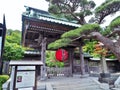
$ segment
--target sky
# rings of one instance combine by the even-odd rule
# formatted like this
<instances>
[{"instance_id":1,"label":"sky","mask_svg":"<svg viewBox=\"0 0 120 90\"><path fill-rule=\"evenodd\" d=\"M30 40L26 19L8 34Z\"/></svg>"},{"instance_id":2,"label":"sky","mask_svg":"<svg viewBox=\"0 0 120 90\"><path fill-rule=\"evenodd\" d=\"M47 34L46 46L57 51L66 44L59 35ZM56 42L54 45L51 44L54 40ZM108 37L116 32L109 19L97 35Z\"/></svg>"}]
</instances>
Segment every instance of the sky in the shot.
<instances>
[{"instance_id":1,"label":"sky","mask_svg":"<svg viewBox=\"0 0 120 90\"><path fill-rule=\"evenodd\" d=\"M44 1L46 0L2 0L0 3L0 23L4 22L3 21L3 15L5 14L6 21L6 25L7 29L20 30L22 29L22 14L25 10L25 7L23 6L28 6L40 9L47 11L48 9L48 3Z\"/></svg>"},{"instance_id":2,"label":"sky","mask_svg":"<svg viewBox=\"0 0 120 90\"><path fill-rule=\"evenodd\" d=\"M2 0L0 4L0 23L4 22L3 21L3 15L5 14L6 19L6 23L7 29L20 30L22 29L22 19L21 21L22 14L25 10L25 7L23 6L28 6L39 9L47 11L48 9L48 2L47 2L44 0ZM104 26L108 25L111 20L112 20L113 16L111 17L112 16L106 18L107 22L104 24L102 25ZM98 7L103 1L106 1L104 0L94 0Z\"/></svg>"}]
</instances>

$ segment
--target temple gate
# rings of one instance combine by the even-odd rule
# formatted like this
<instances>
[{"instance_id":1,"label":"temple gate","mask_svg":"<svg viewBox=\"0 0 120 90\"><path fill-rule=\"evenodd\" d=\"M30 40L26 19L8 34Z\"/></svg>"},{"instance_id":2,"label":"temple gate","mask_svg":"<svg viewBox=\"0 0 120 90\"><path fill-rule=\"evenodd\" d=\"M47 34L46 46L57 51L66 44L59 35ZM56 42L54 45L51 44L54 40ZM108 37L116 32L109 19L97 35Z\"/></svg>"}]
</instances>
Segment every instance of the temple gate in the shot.
<instances>
[{"instance_id":1,"label":"temple gate","mask_svg":"<svg viewBox=\"0 0 120 90\"><path fill-rule=\"evenodd\" d=\"M76 23L67 21L68 20L60 19L56 18L50 15L48 12L37 9L30 7L25 6L27 11L23 12L22 17L22 44L23 46L33 48L39 50L41 52L41 56L40 60L44 63L41 69L41 80L44 80L45 78L46 71L45 60L45 54L46 56L45 51L48 49L46 48L48 44L60 38L61 34L70 30L72 30L81 26L77 24ZM72 48L71 48L67 50L71 51L70 52L70 57L68 58L72 59ZM73 68L72 62L74 62L70 60L71 74L72 72L72 66Z\"/></svg>"}]
</instances>

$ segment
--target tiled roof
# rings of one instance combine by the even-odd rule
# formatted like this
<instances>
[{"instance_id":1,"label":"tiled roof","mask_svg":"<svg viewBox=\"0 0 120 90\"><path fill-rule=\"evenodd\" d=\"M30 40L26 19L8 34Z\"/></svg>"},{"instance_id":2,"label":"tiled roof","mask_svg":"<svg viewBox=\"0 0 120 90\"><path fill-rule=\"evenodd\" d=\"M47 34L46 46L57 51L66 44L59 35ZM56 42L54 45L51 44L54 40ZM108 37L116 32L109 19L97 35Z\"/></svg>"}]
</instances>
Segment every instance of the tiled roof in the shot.
<instances>
[{"instance_id":1,"label":"tiled roof","mask_svg":"<svg viewBox=\"0 0 120 90\"><path fill-rule=\"evenodd\" d=\"M66 25L77 27L80 27L80 25L75 23L76 22L71 22L63 18L57 18L53 16L49 13L46 11L41 10L37 9L31 7L25 6L26 7L26 11L22 14L29 17L36 18L42 20L56 23Z\"/></svg>"}]
</instances>

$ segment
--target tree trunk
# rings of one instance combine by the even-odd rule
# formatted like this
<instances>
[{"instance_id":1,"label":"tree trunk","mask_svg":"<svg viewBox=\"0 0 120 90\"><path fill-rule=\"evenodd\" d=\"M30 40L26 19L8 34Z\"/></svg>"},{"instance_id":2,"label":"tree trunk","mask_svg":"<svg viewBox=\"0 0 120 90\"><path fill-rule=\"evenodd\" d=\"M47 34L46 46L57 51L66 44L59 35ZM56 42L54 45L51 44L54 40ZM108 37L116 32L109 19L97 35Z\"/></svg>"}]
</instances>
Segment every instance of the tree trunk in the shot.
<instances>
[{"instance_id":1,"label":"tree trunk","mask_svg":"<svg viewBox=\"0 0 120 90\"><path fill-rule=\"evenodd\" d=\"M110 39L103 36L98 32L92 32L91 34L94 38L95 36L95 40L96 39L103 43L106 48L110 49L111 52L116 56L119 61L120 61L120 47L119 43L116 43L111 40Z\"/></svg>"}]
</instances>

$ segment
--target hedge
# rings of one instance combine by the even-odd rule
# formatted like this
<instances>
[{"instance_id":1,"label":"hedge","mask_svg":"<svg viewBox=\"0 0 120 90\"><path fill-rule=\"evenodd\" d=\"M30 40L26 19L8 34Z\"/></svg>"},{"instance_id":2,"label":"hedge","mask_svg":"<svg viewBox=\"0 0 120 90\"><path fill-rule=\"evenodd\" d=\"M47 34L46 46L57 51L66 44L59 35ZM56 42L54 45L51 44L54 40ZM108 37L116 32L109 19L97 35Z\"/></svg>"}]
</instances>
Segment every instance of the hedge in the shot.
<instances>
[{"instance_id":1,"label":"hedge","mask_svg":"<svg viewBox=\"0 0 120 90\"><path fill-rule=\"evenodd\" d=\"M9 76L7 75L0 75L0 90L2 90L2 84L6 82L9 78Z\"/></svg>"}]
</instances>

